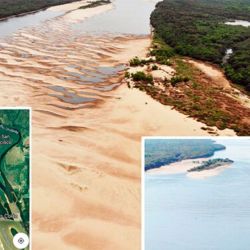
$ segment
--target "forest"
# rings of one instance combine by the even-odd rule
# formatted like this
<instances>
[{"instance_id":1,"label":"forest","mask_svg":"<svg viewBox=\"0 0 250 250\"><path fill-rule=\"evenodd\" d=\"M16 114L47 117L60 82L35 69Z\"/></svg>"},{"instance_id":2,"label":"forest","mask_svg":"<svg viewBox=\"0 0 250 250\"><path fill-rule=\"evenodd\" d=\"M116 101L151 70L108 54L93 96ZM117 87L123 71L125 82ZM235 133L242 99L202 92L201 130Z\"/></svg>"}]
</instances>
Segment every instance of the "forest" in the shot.
<instances>
[{"instance_id":1,"label":"forest","mask_svg":"<svg viewBox=\"0 0 250 250\"><path fill-rule=\"evenodd\" d=\"M237 20L250 21L250 0L172 0L164 0L156 5L156 7L151 16L151 23L155 30L155 36L164 40L166 44L172 47L177 54L211 62L223 67L228 78L233 82L242 85L250 92L250 27L229 25L225 23ZM227 61L223 63L224 56L227 49L232 49L233 53Z\"/></svg>"},{"instance_id":2,"label":"forest","mask_svg":"<svg viewBox=\"0 0 250 250\"><path fill-rule=\"evenodd\" d=\"M0 18L3 18L28 12L34 11L52 6L67 3L73 2L76 0L0 0L0 7L1 5L0 12Z\"/></svg>"},{"instance_id":3,"label":"forest","mask_svg":"<svg viewBox=\"0 0 250 250\"><path fill-rule=\"evenodd\" d=\"M208 139L145 139L145 169L146 171L150 169L156 168L175 162L187 159L192 159L205 157L209 157L213 155L215 151L224 150L225 146L216 143L212 140Z\"/></svg>"}]
</instances>

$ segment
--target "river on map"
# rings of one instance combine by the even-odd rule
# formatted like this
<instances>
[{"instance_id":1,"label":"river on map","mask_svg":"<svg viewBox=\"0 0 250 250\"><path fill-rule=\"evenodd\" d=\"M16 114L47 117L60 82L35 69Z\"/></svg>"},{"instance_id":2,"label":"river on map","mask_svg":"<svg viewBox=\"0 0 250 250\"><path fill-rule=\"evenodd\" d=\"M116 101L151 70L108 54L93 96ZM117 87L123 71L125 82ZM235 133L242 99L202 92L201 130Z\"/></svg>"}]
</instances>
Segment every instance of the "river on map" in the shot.
<instances>
[{"instance_id":1,"label":"river on map","mask_svg":"<svg viewBox=\"0 0 250 250\"><path fill-rule=\"evenodd\" d=\"M0 79L0 83L5 84L9 81L13 83L23 84L24 87L36 89L38 94L34 97L40 100L42 96L46 96L48 102L46 108L51 107L70 110L75 109L81 109L85 107L94 107L96 103L100 103L111 97L110 92L121 84L119 77L126 67L125 62L112 58L123 49L122 43L133 39L148 36L150 32L150 15L157 1L153 0L115 0L112 7L101 13L85 18L78 19L79 13L79 6L74 9L66 10L62 8L52 8L23 16L10 18L0 22ZM10 96L6 94L6 99ZM35 99L30 99L36 103ZM24 95L23 99L28 98Z\"/></svg>"},{"instance_id":2,"label":"river on map","mask_svg":"<svg viewBox=\"0 0 250 250\"><path fill-rule=\"evenodd\" d=\"M223 249L232 250L244 250L249 249L250 243L249 232L250 234L250 187L249 183L250 175L250 139L240 140L242 139L228 140L215 140L226 146L226 150L217 152L213 157L227 157L235 161L230 168L223 171L220 175L200 180L190 179L183 174L163 176L152 176L146 175L145 181L145 250L219 250Z\"/></svg>"}]
</instances>

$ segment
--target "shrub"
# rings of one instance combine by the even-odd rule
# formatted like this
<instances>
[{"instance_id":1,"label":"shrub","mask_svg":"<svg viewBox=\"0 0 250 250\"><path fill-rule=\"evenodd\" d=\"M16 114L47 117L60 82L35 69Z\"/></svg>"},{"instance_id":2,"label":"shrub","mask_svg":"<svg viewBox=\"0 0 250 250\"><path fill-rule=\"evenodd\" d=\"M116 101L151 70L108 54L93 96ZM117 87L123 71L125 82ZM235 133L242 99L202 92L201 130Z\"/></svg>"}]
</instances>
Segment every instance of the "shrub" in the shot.
<instances>
[{"instance_id":1,"label":"shrub","mask_svg":"<svg viewBox=\"0 0 250 250\"><path fill-rule=\"evenodd\" d=\"M156 62L160 64L165 65L171 66L171 62L170 62L169 58L167 58L163 56L156 56Z\"/></svg>"},{"instance_id":2,"label":"shrub","mask_svg":"<svg viewBox=\"0 0 250 250\"><path fill-rule=\"evenodd\" d=\"M131 67L132 66L140 66L141 65L141 61L138 57L134 57L136 58L131 59L129 63Z\"/></svg>"},{"instance_id":3,"label":"shrub","mask_svg":"<svg viewBox=\"0 0 250 250\"><path fill-rule=\"evenodd\" d=\"M134 58L130 60L129 64L134 67L135 66L142 66L146 64L154 62L155 61L151 58L147 59L139 59L138 57L134 57Z\"/></svg>"},{"instance_id":4,"label":"shrub","mask_svg":"<svg viewBox=\"0 0 250 250\"><path fill-rule=\"evenodd\" d=\"M174 87L177 83L184 82L188 82L190 80L189 77L185 76L180 76L178 75L171 78L171 83Z\"/></svg>"},{"instance_id":5,"label":"shrub","mask_svg":"<svg viewBox=\"0 0 250 250\"><path fill-rule=\"evenodd\" d=\"M158 70L158 66L157 65L153 65L152 68L152 70Z\"/></svg>"},{"instance_id":6,"label":"shrub","mask_svg":"<svg viewBox=\"0 0 250 250\"><path fill-rule=\"evenodd\" d=\"M127 70L125 73L125 78L130 78L131 75L130 74Z\"/></svg>"},{"instance_id":7,"label":"shrub","mask_svg":"<svg viewBox=\"0 0 250 250\"><path fill-rule=\"evenodd\" d=\"M140 81L146 82L151 84L153 83L153 79L152 75L148 74L143 73L145 72L139 71L138 72L131 74L133 81L137 82Z\"/></svg>"}]
</instances>

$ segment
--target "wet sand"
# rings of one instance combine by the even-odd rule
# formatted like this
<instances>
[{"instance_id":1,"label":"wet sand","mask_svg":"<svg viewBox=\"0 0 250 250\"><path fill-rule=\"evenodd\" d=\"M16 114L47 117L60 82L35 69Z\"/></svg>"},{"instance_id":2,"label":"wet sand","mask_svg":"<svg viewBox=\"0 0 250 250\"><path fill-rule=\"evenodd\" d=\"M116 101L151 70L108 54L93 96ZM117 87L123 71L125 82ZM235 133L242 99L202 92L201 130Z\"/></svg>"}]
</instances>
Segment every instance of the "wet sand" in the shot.
<instances>
[{"instance_id":1,"label":"wet sand","mask_svg":"<svg viewBox=\"0 0 250 250\"><path fill-rule=\"evenodd\" d=\"M153 100L144 93L137 90L128 89L122 80L124 64L132 57L145 55L150 42L150 36L108 35L104 36L78 35L71 29L68 17L60 16L37 27L24 29L6 40L0 42L0 79L1 87L0 106L31 106L33 110L33 188L33 203L32 207L33 219L33 250L71 249L88 250L108 250L112 249L127 250L140 250L140 136L151 135L207 135L207 132L200 128L204 125L175 111Z\"/></svg>"}]
</instances>

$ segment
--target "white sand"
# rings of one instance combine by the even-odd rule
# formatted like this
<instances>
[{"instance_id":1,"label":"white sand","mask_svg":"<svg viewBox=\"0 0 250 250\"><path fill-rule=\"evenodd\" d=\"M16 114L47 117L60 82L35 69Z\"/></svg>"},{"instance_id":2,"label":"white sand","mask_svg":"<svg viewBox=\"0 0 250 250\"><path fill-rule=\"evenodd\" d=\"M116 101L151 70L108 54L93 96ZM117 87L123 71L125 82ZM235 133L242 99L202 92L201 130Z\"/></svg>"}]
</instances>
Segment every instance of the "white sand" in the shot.
<instances>
[{"instance_id":1,"label":"white sand","mask_svg":"<svg viewBox=\"0 0 250 250\"><path fill-rule=\"evenodd\" d=\"M202 164L203 161L206 161L210 158L198 158L196 159L190 159L177 162L158 168L148 170L146 173L152 175L161 175L182 174L186 174L187 177L195 179L203 179L214 176L218 175L223 171L232 165L230 164L229 164L216 168L213 169L193 172L189 172L187 171Z\"/></svg>"},{"instance_id":2,"label":"white sand","mask_svg":"<svg viewBox=\"0 0 250 250\"><path fill-rule=\"evenodd\" d=\"M113 4L107 4L105 5L99 6L94 8L82 9L78 9L65 14L63 17L66 21L73 22L83 21L85 19L102 13L112 9L113 8Z\"/></svg>"},{"instance_id":3,"label":"white sand","mask_svg":"<svg viewBox=\"0 0 250 250\"><path fill-rule=\"evenodd\" d=\"M77 9L88 4L89 1L87 0L81 0L83 1L78 1L74 2L61 5L59 5L48 8L48 10L53 11L72 11Z\"/></svg>"},{"instance_id":4,"label":"white sand","mask_svg":"<svg viewBox=\"0 0 250 250\"><path fill-rule=\"evenodd\" d=\"M162 167L148 170L147 173L151 174L155 174L159 175L164 174L162 175L169 174L178 174L185 173L192 168L199 166L204 161L208 160L208 158L199 158L195 159L189 159L173 163L170 164Z\"/></svg>"}]
</instances>

